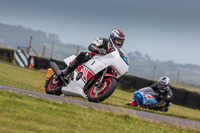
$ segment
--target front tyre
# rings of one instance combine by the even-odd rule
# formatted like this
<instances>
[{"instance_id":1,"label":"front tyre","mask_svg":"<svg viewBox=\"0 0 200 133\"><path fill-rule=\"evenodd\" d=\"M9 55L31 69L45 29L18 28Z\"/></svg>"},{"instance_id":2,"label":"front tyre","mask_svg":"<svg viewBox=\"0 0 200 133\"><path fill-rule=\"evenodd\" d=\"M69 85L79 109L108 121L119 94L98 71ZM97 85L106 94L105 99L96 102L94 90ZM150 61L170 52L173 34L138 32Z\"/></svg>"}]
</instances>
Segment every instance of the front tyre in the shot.
<instances>
[{"instance_id":1,"label":"front tyre","mask_svg":"<svg viewBox=\"0 0 200 133\"><path fill-rule=\"evenodd\" d=\"M109 97L113 93L117 86L117 80L115 78L111 77L108 77L104 78L100 87L98 89L95 85L97 84L94 83L89 90L87 96L89 101L92 102L96 102L98 103L103 101Z\"/></svg>"},{"instance_id":2,"label":"front tyre","mask_svg":"<svg viewBox=\"0 0 200 133\"><path fill-rule=\"evenodd\" d=\"M45 90L47 94L49 94L58 95L58 96L62 94L61 87L62 89L63 83L63 82L56 78L55 74L51 76L49 80L46 80L45 86Z\"/></svg>"}]
</instances>

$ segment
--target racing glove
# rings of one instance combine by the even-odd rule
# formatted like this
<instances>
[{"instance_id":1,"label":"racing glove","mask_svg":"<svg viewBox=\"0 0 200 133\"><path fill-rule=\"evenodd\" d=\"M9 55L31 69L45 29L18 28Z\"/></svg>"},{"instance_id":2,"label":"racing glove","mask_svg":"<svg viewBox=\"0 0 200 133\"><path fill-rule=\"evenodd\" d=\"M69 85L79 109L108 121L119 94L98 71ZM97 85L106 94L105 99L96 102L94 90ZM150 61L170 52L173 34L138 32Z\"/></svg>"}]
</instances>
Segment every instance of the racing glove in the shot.
<instances>
[{"instance_id":1,"label":"racing glove","mask_svg":"<svg viewBox=\"0 0 200 133\"><path fill-rule=\"evenodd\" d=\"M102 48L101 48L99 53L102 55L105 55L106 54L106 50Z\"/></svg>"}]
</instances>

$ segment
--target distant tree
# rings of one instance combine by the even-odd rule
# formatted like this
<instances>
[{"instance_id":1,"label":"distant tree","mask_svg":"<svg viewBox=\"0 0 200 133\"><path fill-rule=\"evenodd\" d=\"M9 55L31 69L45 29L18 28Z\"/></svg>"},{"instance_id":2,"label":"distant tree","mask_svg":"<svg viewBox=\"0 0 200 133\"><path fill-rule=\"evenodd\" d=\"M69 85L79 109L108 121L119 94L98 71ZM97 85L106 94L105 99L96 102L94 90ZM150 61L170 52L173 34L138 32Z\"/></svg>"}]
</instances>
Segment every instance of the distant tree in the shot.
<instances>
[{"instance_id":1,"label":"distant tree","mask_svg":"<svg viewBox=\"0 0 200 133\"><path fill-rule=\"evenodd\" d=\"M144 57L145 60L147 61L151 61L151 59L149 55L145 54Z\"/></svg>"}]
</instances>

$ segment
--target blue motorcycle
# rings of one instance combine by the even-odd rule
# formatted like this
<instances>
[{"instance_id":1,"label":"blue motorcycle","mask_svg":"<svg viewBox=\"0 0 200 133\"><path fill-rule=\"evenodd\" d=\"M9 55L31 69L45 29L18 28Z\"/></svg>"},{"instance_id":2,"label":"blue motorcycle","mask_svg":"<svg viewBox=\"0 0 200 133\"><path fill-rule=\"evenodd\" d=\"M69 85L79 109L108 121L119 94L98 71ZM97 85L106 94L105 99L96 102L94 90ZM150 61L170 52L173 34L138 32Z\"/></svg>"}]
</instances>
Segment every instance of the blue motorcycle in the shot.
<instances>
[{"instance_id":1,"label":"blue motorcycle","mask_svg":"<svg viewBox=\"0 0 200 133\"><path fill-rule=\"evenodd\" d=\"M173 103L169 103L164 106L157 108L151 108L151 105L153 105L157 103L158 103L158 102L155 97L159 96L158 95L158 94L154 92L152 88L149 87L143 88L133 93L134 94L133 99L134 100L125 105L129 105L131 106L143 108L155 110L167 112L165 111L168 111L168 106L169 108L172 104Z\"/></svg>"}]
</instances>

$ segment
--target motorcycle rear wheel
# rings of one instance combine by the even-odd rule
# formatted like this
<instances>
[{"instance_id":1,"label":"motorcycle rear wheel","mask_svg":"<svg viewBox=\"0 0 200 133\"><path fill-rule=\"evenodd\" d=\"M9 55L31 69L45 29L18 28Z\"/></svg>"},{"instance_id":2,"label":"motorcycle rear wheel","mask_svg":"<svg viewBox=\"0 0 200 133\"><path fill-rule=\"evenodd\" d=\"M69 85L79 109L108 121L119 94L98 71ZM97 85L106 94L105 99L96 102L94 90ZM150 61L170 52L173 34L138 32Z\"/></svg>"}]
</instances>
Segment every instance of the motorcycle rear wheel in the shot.
<instances>
[{"instance_id":1,"label":"motorcycle rear wheel","mask_svg":"<svg viewBox=\"0 0 200 133\"><path fill-rule=\"evenodd\" d=\"M108 97L112 95L112 94L115 90L117 86L117 80L115 78L111 77L108 77L104 78L102 83L100 87L98 89L95 85L97 84L94 83L89 90L87 95L88 99L90 102L94 102L98 103L103 101L108 98Z\"/></svg>"},{"instance_id":2,"label":"motorcycle rear wheel","mask_svg":"<svg viewBox=\"0 0 200 133\"><path fill-rule=\"evenodd\" d=\"M58 79L56 81L55 75L54 77L55 74L51 76L49 80L46 80L45 86L45 90L47 94L49 94L58 95L58 96L62 94L61 87L62 89L63 83L63 82Z\"/></svg>"}]
</instances>

